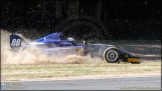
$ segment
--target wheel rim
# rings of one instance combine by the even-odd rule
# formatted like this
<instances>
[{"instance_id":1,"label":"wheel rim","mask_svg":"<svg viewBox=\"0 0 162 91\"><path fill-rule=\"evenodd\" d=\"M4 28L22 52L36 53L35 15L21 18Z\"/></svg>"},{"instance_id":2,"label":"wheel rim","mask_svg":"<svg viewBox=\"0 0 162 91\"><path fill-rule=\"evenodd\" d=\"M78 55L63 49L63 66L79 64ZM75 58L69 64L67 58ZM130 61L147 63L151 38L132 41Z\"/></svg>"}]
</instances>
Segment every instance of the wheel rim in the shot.
<instances>
[{"instance_id":1,"label":"wheel rim","mask_svg":"<svg viewBox=\"0 0 162 91\"><path fill-rule=\"evenodd\" d=\"M112 61L116 61L118 57L118 55L117 51L113 50L109 50L111 51L108 51L107 56L108 60L114 62Z\"/></svg>"}]
</instances>

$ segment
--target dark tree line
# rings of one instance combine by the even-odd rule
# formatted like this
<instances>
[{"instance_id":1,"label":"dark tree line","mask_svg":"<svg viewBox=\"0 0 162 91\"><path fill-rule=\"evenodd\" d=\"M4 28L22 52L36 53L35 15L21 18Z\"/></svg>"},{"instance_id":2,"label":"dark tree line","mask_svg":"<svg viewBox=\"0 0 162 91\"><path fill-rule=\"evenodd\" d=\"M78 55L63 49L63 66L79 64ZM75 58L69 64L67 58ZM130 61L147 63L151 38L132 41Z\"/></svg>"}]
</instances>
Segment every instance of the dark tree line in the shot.
<instances>
[{"instance_id":1,"label":"dark tree line","mask_svg":"<svg viewBox=\"0 0 162 91\"><path fill-rule=\"evenodd\" d=\"M160 0L140 0L136 1L132 0L92 0L94 1L86 0L20 0L16 1L12 0L1 0L1 18L11 17L12 18L18 18L16 17L25 18L42 17L47 16L55 18L53 19L72 17L76 18L81 15L83 15L105 20L120 19L152 19L157 20L161 18L160 12L161 2Z\"/></svg>"},{"instance_id":2,"label":"dark tree line","mask_svg":"<svg viewBox=\"0 0 162 91\"><path fill-rule=\"evenodd\" d=\"M55 31L67 31L75 33L77 32L84 33L95 32L99 34L104 36L104 38L108 35L106 34L111 34L112 38L116 39L127 38L131 38L134 34L134 36L138 36L138 34L140 34L139 38L137 37L132 37L135 38L140 39L144 35L145 39L146 37L153 38L151 36L155 37L158 34L157 39L159 39L159 32L161 32L160 26L161 22L161 0L105 0L92 0L94 1L88 0L16 0L1 0L1 28L4 29L16 31L20 28L28 28L35 29L45 35ZM148 33L148 36L143 34L144 33Z\"/></svg>"}]
</instances>

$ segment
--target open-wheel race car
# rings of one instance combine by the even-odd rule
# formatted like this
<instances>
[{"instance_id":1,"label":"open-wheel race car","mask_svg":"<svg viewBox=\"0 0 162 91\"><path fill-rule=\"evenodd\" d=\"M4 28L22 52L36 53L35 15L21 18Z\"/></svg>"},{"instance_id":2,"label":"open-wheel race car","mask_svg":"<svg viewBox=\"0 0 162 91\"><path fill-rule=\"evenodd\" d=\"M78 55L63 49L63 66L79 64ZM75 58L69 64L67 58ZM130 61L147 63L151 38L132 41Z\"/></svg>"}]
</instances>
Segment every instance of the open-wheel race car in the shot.
<instances>
[{"instance_id":1,"label":"open-wheel race car","mask_svg":"<svg viewBox=\"0 0 162 91\"><path fill-rule=\"evenodd\" d=\"M51 34L35 40L27 43L22 44L24 43L21 42L25 40L19 35L15 34L11 34L10 37L10 45L13 51L17 52L22 51L27 47L30 46L35 46L39 48L42 52L46 52L50 54L55 54L56 50L58 51L56 52L62 52L62 50L67 51L71 50L74 52L67 52L70 53L74 53L85 56L86 55L91 55L93 57L100 57L102 58L109 63L115 63L122 59L124 62L135 63L140 63L139 61L139 57L138 57L131 53L119 47L114 45L104 44L97 44L87 43L87 41L86 40L79 44L80 43L76 43L75 39L71 37L65 38L61 32L56 32Z\"/></svg>"}]
</instances>

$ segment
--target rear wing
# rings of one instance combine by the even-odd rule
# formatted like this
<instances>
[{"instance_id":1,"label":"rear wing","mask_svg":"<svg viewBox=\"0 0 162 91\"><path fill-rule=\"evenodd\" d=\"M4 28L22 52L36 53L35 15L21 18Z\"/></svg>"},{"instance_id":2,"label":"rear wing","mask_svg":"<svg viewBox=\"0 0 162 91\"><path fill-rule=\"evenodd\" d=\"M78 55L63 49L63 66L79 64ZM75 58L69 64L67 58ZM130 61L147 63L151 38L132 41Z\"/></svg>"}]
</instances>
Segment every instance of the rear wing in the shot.
<instances>
[{"instance_id":1,"label":"rear wing","mask_svg":"<svg viewBox=\"0 0 162 91\"><path fill-rule=\"evenodd\" d=\"M11 34L10 37L10 46L13 51L19 51L21 47L22 38L20 36L13 34Z\"/></svg>"}]
</instances>

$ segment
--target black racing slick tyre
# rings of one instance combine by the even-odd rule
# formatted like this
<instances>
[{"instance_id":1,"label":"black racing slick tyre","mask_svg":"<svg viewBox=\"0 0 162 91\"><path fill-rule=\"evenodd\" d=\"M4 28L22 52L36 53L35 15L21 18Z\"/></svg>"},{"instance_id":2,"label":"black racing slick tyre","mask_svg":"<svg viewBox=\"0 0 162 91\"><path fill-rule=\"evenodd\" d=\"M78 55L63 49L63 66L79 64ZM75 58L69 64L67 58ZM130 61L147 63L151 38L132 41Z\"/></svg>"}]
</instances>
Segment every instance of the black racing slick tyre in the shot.
<instances>
[{"instance_id":1,"label":"black racing slick tyre","mask_svg":"<svg viewBox=\"0 0 162 91\"><path fill-rule=\"evenodd\" d=\"M109 63L115 63L119 61L119 52L115 49L107 49L109 50L105 50L104 55L103 54L104 60L105 60Z\"/></svg>"}]
</instances>

